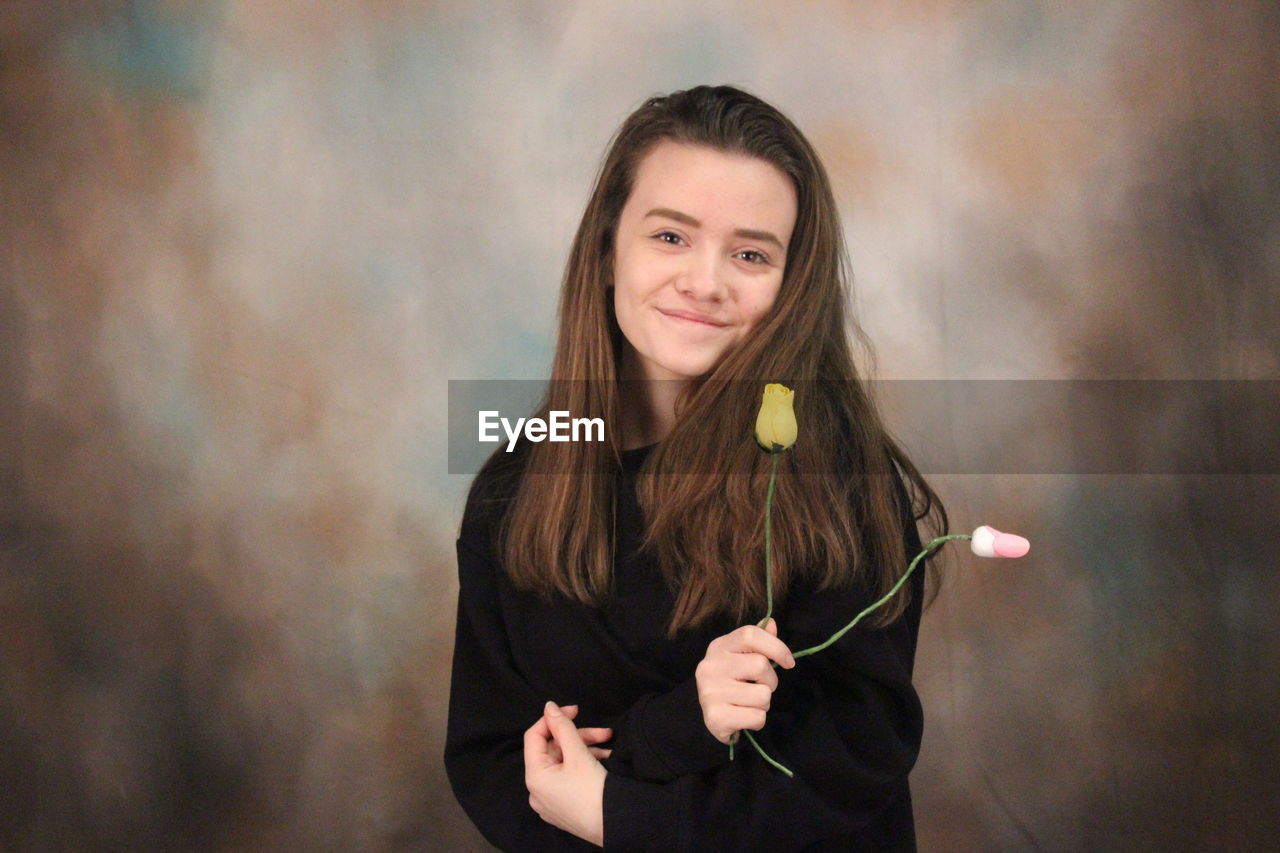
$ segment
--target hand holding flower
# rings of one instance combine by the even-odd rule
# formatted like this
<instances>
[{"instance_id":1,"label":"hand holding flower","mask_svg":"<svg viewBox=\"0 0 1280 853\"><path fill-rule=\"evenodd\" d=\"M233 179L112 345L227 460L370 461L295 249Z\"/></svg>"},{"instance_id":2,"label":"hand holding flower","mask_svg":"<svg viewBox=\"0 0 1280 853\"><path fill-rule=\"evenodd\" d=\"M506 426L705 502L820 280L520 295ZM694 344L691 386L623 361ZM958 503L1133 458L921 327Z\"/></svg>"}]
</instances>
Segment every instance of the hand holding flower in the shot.
<instances>
[{"instance_id":1,"label":"hand holding flower","mask_svg":"<svg viewBox=\"0 0 1280 853\"><path fill-rule=\"evenodd\" d=\"M745 625L712 641L708 646L705 657L697 666L695 676L704 722L711 734L727 745L735 732L745 729L759 730L764 727L773 691L777 690L778 680L772 661L788 669L795 666L795 661L786 645L779 639L776 620L769 619L764 629L754 625Z\"/></svg>"}]
</instances>

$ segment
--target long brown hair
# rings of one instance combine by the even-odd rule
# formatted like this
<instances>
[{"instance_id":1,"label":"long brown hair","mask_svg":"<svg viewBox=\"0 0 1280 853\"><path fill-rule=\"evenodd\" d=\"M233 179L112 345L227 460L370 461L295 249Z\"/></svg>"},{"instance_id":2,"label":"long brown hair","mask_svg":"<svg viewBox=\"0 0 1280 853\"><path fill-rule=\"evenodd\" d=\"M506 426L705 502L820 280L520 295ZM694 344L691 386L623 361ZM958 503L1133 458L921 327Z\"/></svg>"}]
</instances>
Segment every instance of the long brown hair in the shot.
<instances>
[{"instance_id":1,"label":"long brown hair","mask_svg":"<svg viewBox=\"0 0 1280 853\"><path fill-rule=\"evenodd\" d=\"M884 428L852 350L855 341L873 364L871 343L851 315L851 280L839 215L825 170L806 138L786 117L762 100L731 86L702 86L649 99L625 120L611 141L572 246L562 284L558 335L551 380L536 415L559 411L621 424L619 370L625 343L613 311L611 284L615 232L642 158L663 139L766 160L793 179L798 209L780 290L771 309L739 344L680 394L673 429L650 453L636 479L636 495L648 526L641 547L655 558L677 598L668 636L720 613L755 622L765 610L763 503L772 460L756 447L751 432L766 381L794 386L800 437L777 468L772 531L775 599L782 599L795 579L806 575L821 588L858 581L878 595L886 593L908 567L903 535L904 511L914 519L931 518L936 536L946 531L947 517L941 501ZM616 475L621 465L620 429L606 429L606 442L521 442L520 454L494 453L476 479L507 498L496 547L514 586L598 606L609 593L613 560ZM873 617L882 626L900 618L908 603L908 585ZM896 492L895 463L914 487L908 496ZM929 561L935 596L940 576L935 560Z\"/></svg>"}]
</instances>

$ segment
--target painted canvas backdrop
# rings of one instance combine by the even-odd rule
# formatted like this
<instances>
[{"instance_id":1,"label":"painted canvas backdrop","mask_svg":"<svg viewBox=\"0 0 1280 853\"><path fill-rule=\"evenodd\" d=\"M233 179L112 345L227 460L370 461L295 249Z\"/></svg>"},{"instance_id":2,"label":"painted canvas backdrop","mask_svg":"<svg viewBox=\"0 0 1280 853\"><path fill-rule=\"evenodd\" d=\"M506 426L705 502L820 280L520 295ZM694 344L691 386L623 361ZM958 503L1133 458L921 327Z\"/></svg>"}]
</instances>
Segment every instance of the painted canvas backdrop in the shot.
<instances>
[{"instance_id":1,"label":"painted canvas backdrop","mask_svg":"<svg viewBox=\"0 0 1280 853\"><path fill-rule=\"evenodd\" d=\"M781 107L817 145L835 183L857 279L856 311L878 348L878 376L891 379L1278 380L1280 17L1271 3L893 3L438 3L14 2L0 8L0 840L3 848L488 849L452 798L441 764L456 590L453 544L468 479L445 474L446 380L544 377L549 366L557 289L569 242L609 134L646 96L702 83L736 83ZM1274 839L1276 739L1277 486L1275 476L1067 474L936 476L958 531L986 521L1030 536L1034 552L1017 568L959 561L923 626L916 673L926 711L926 740L912 780L922 850L1257 849ZM1052 413L992 411L984 430L1016 442ZM1177 413L1151 415L1150 441L1174 458L1189 436Z\"/></svg>"}]
</instances>

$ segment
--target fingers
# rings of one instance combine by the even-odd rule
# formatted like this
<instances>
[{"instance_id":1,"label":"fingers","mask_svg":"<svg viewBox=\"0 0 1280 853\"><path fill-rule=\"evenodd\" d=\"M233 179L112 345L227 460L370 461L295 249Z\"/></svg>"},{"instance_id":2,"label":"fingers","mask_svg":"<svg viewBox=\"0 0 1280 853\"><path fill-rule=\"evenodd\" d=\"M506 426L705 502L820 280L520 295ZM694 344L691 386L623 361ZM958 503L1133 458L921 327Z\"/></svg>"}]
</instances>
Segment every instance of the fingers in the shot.
<instances>
[{"instance_id":1,"label":"fingers","mask_svg":"<svg viewBox=\"0 0 1280 853\"><path fill-rule=\"evenodd\" d=\"M592 745L612 739L612 729L607 727L577 728L572 720L578 714L578 705L558 707L552 702L547 702L542 716L524 733L525 786L532 792L536 786L535 775L552 768L562 767L572 760L602 761L612 756L613 750Z\"/></svg>"},{"instance_id":2,"label":"fingers","mask_svg":"<svg viewBox=\"0 0 1280 853\"><path fill-rule=\"evenodd\" d=\"M611 739L614 731L610 728L579 728L578 732L583 742L589 745L593 745L607 741Z\"/></svg>"},{"instance_id":3,"label":"fingers","mask_svg":"<svg viewBox=\"0 0 1280 853\"><path fill-rule=\"evenodd\" d=\"M596 742L611 739L613 729L606 727L594 727L592 728L580 728L579 732L583 734L584 740L590 737L597 738ZM566 706L558 706L563 714L570 719L575 719L579 712L579 705L568 705ZM545 726L547 713L544 705L544 714L540 720L544 725L544 737L551 737L550 731Z\"/></svg>"},{"instance_id":4,"label":"fingers","mask_svg":"<svg viewBox=\"0 0 1280 853\"><path fill-rule=\"evenodd\" d=\"M723 712L723 721L729 728L731 732L746 729L757 731L763 729L767 720L767 713L762 709L731 706ZM727 743L727 736L721 741Z\"/></svg>"},{"instance_id":5,"label":"fingers","mask_svg":"<svg viewBox=\"0 0 1280 853\"><path fill-rule=\"evenodd\" d=\"M716 685L708 689L702 699L705 704L720 709L733 709L738 708L755 711L766 711L770 710L773 691L768 686L746 682L733 682Z\"/></svg>"},{"instance_id":6,"label":"fingers","mask_svg":"<svg viewBox=\"0 0 1280 853\"><path fill-rule=\"evenodd\" d=\"M558 705L550 701L545 705L544 717L552 736L559 747L566 762L581 757L588 752L588 748L583 742L573 721L561 711Z\"/></svg>"},{"instance_id":7,"label":"fingers","mask_svg":"<svg viewBox=\"0 0 1280 853\"><path fill-rule=\"evenodd\" d=\"M524 733L524 758L527 776L528 772L533 769L540 769L560 763L549 754L548 743L548 732L545 719L540 719Z\"/></svg>"},{"instance_id":8,"label":"fingers","mask_svg":"<svg viewBox=\"0 0 1280 853\"><path fill-rule=\"evenodd\" d=\"M760 651L729 651L730 646L726 644L716 648L709 648L708 654L700 666L705 667L705 675L717 679L724 678L742 681L749 681L766 685L773 689L778 687L778 678L773 661ZM788 650L783 660L795 666Z\"/></svg>"},{"instance_id":9,"label":"fingers","mask_svg":"<svg viewBox=\"0 0 1280 853\"><path fill-rule=\"evenodd\" d=\"M781 666L788 669L795 666L795 661L788 647L776 635L776 621L771 619L768 624L772 627L773 633L753 625L745 625L713 641L713 645L720 644L720 651L734 653L756 653L777 662Z\"/></svg>"},{"instance_id":10,"label":"fingers","mask_svg":"<svg viewBox=\"0 0 1280 853\"><path fill-rule=\"evenodd\" d=\"M767 718L767 712L760 709L726 705L718 707L713 718L703 717L708 729L713 736L722 743L728 744L737 741L736 735L742 730L749 729L758 731L764 728Z\"/></svg>"},{"instance_id":11,"label":"fingers","mask_svg":"<svg viewBox=\"0 0 1280 853\"><path fill-rule=\"evenodd\" d=\"M548 747L548 754L553 764L560 764L564 763L563 754L555 740L547 741ZM611 749L596 747L589 747L589 752L598 760L603 760L610 757L613 750Z\"/></svg>"},{"instance_id":12,"label":"fingers","mask_svg":"<svg viewBox=\"0 0 1280 853\"><path fill-rule=\"evenodd\" d=\"M595 745L612 739L612 728L581 728L577 731L583 743L589 746L589 752L598 759L608 758L612 753L612 749L595 747ZM563 763L563 754L557 742L553 739L548 742L548 753L555 763Z\"/></svg>"},{"instance_id":13,"label":"fingers","mask_svg":"<svg viewBox=\"0 0 1280 853\"><path fill-rule=\"evenodd\" d=\"M583 727L576 729L583 743L590 745L598 744L613 739L613 729L609 727ZM570 705L568 706L558 706L564 715L572 720L578 715L579 705ZM546 738L552 737L548 724L548 715L544 707L544 715L539 721L542 725L542 730Z\"/></svg>"},{"instance_id":14,"label":"fingers","mask_svg":"<svg viewBox=\"0 0 1280 853\"><path fill-rule=\"evenodd\" d=\"M769 659L758 653L738 653L729 656L724 662L724 672L729 678L742 682L752 682L768 686L772 690L777 689L779 682L778 675Z\"/></svg>"},{"instance_id":15,"label":"fingers","mask_svg":"<svg viewBox=\"0 0 1280 853\"><path fill-rule=\"evenodd\" d=\"M589 747L588 750L592 756L598 760L602 760L611 756L613 750L594 747ZM563 755L553 740L549 746L554 752L555 759L557 763L563 763Z\"/></svg>"},{"instance_id":16,"label":"fingers","mask_svg":"<svg viewBox=\"0 0 1280 853\"><path fill-rule=\"evenodd\" d=\"M720 698L728 705L750 709L769 710L773 693L772 689L766 685L747 682L737 682L724 688L720 693Z\"/></svg>"}]
</instances>

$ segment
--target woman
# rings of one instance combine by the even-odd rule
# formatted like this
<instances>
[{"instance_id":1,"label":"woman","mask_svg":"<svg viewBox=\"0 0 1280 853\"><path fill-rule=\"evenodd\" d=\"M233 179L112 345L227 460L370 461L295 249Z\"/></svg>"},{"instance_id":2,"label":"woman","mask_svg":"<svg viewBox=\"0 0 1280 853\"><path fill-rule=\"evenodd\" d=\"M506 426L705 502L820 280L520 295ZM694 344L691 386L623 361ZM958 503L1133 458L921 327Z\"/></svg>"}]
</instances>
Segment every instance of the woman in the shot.
<instances>
[{"instance_id":1,"label":"woman","mask_svg":"<svg viewBox=\"0 0 1280 853\"><path fill-rule=\"evenodd\" d=\"M458 542L460 593L445 761L455 795L491 842L510 850L915 850L908 775L918 753L923 717L910 677L924 588L921 572L890 603L826 650L796 662L790 652L821 643L895 583L921 546L915 520L931 513L942 532L947 518L935 495L880 423L851 353L850 297L840 222L825 171L803 135L773 107L736 88L704 86L649 100L626 120L611 143L573 245L564 281L552 380L538 415L557 410L605 419L606 442L528 443L494 453L472 483ZM794 387L800 437L778 465L772 529L774 621L756 627L766 608L762 511L771 460L753 442L752 425L767 381ZM744 728L795 777L779 772L743 739L730 758L729 742ZM898 467L925 498L916 516Z\"/></svg>"}]
</instances>

